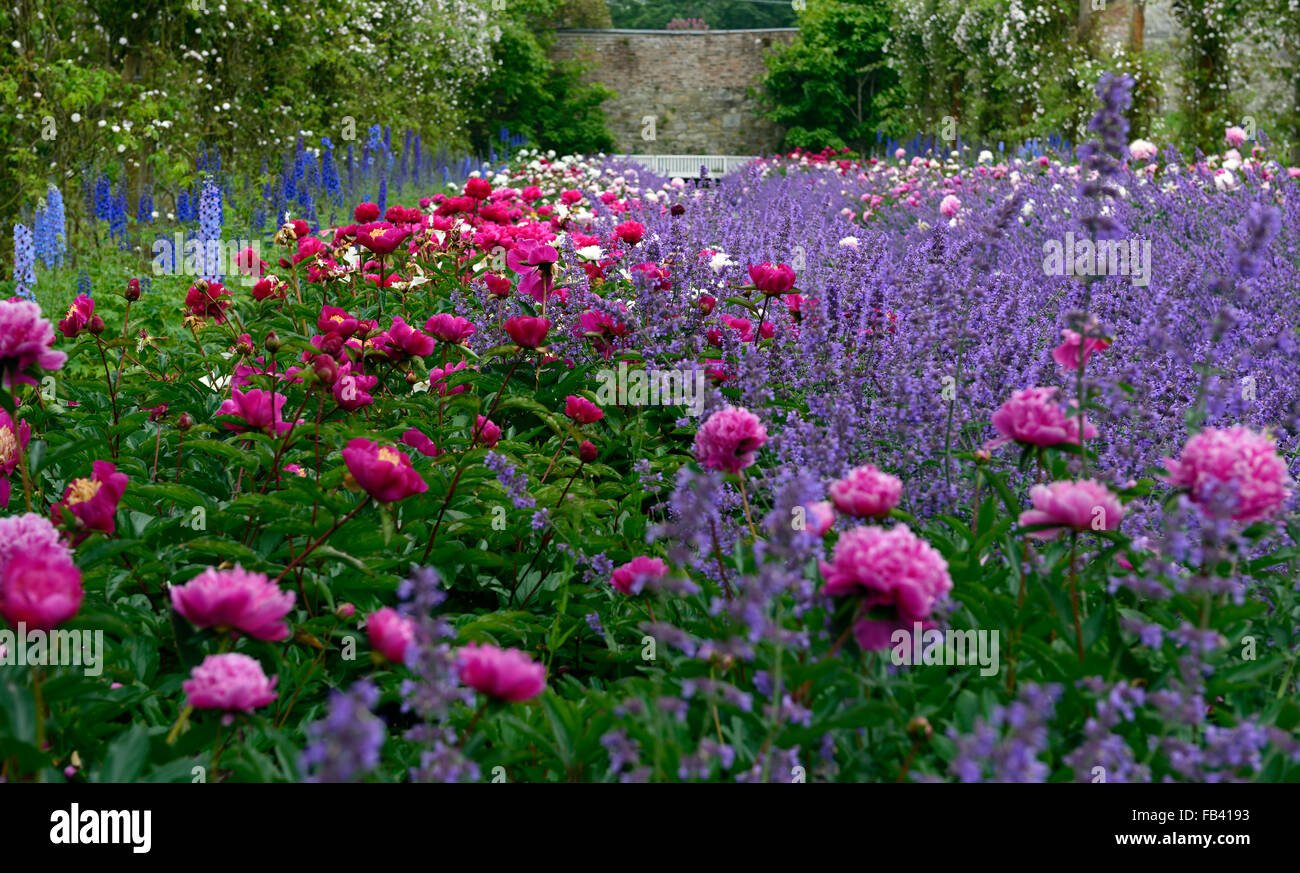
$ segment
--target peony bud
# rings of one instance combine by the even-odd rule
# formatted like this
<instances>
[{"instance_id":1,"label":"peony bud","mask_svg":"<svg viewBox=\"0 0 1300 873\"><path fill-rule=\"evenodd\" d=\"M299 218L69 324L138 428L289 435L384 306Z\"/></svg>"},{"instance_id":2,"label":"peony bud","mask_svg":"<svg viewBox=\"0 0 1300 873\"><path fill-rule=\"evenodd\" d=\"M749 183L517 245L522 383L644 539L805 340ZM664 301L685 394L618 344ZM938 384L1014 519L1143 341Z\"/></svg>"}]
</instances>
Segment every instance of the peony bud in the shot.
<instances>
[{"instance_id":1,"label":"peony bud","mask_svg":"<svg viewBox=\"0 0 1300 873\"><path fill-rule=\"evenodd\" d=\"M183 432L189 430L193 425L193 420L188 413L182 413L177 422L177 427Z\"/></svg>"},{"instance_id":2,"label":"peony bud","mask_svg":"<svg viewBox=\"0 0 1300 873\"><path fill-rule=\"evenodd\" d=\"M101 334L106 328L104 320L98 315L93 315L87 323L87 328L92 334L97 335Z\"/></svg>"},{"instance_id":3,"label":"peony bud","mask_svg":"<svg viewBox=\"0 0 1300 873\"><path fill-rule=\"evenodd\" d=\"M595 461L598 456L598 448L589 440L584 440L579 447L579 458L584 463L590 463Z\"/></svg>"},{"instance_id":4,"label":"peony bud","mask_svg":"<svg viewBox=\"0 0 1300 873\"><path fill-rule=\"evenodd\" d=\"M131 278L128 282L124 296L128 301L133 302L138 301L141 295L139 279L135 278Z\"/></svg>"},{"instance_id":5,"label":"peony bud","mask_svg":"<svg viewBox=\"0 0 1300 873\"><path fill-rule=\"evenodd\" d=\"M273 354L277 353L282 344L277 335L273 332L269 332L264 342L264 346L267 351Z\"/></svg>"}]
</instances>

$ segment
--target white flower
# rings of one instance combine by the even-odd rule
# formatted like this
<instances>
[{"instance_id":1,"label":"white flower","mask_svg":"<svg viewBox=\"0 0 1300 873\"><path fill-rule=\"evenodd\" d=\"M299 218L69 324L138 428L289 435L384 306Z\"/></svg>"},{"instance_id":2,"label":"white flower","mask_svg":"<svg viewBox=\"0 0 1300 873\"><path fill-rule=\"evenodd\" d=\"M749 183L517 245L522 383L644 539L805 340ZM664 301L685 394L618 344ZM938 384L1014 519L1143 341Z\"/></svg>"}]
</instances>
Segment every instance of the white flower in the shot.
<instances>
[{"instance_id":1,"label":"white flower","mask_svg":"<svg viewBox=\"0 0 1300 873\"><path fill-rule=\"evenodd\" d=\"M859 241L857 237L853 236L848 236L841 239L838 244L841 247L845 248L856 249L859 245Z\"/></svg>"},{"instance_id":2,"label":"white flower","mask_svg":"<svg viewBox=\"0 0 1300 873\"><path fill-rule=\"evenodd\" d=\"M721 271L723 268L736 265L736 262L732 260L729 256L722 252L718 252L711 257L709 263L710 268L716 273Z\"/></svg>"},{"instance_id":3,"label":"white flower","mask_svg":"<svg viewBox=\"0 0 1300 873\"><path fill-rule=\"evenodd\" d=\"M74 112L71 116L71 121L74 123L79 123L81 119L80 113Z\"/></svg>"},{"instance_id":4,"label":"white flower","mask_svg":"<svg viewBox=\"0 0 1300 873\"><path fill-rule=\"evenodd\" d=\"M982 150L979 154L977 159L979 163L991 163L993 160L993 156L990 150Z\"/></svg>"},{"instance_id":5,"label":"white flower","mask_svg":"<svg viewBox=\"0 0 1300 873\"><path fill-rule=\"evenodd\" d=\"M598 245L590 245L574 250L577 256L586 260L596 260L600 258L602 254L602 248Z\"/></svg>"}]
</instances>

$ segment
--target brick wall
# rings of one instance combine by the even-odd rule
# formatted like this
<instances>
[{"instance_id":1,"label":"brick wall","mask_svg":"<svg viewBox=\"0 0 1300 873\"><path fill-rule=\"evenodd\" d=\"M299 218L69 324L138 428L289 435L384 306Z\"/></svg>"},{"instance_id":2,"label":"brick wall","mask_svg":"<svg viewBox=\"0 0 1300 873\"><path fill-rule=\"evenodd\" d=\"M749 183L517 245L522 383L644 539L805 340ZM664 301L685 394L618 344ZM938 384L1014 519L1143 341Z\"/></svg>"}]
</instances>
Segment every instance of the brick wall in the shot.
<instances>
[{"instance_id":1,"label":"brick wall","mask_svg":"<svg viewBox=\"0 0 1300 873\"><path fill-rule=\"evenodd\" d=\"M797 29L771 30L701 31L569 30L558 31L553 54L557 59L576 59L590 64L587 79L606 85L619 95L604 104L618 152L650 154L764 154L778 150L783 132L778 126L759 118L759 103L749 95L766 71L763 56L773 45L794 39ZM654 118L654 139L646 139L646 116Z\"/></svg>"}]
</instances>

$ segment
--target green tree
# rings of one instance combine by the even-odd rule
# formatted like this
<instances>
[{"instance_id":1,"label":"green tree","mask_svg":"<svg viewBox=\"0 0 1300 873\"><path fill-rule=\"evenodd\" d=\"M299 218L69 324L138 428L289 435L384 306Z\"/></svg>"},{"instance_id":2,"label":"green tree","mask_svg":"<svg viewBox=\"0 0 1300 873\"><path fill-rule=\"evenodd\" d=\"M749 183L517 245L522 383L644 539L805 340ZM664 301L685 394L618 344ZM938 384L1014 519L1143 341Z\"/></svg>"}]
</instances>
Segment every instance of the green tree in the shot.
<instances>
[{"instance_id":1,"label":"green tree","mask_svg":"<svg viewBox=\"0 0 1300 873\"><path fill-rule=\"evenodd\" d=\"M470 142L481 153L496 142L502 125L513 133L526 135L532 145L565 153L591 153L610 150L615 145L600 104L615 93L602 85L584 82L579 64L552 60L549 55L554 24L573 20L573 16L594 14L571 0L514 0L496 21L501 30L501 37L494 47L494 71L471 91Z\"/></svg>"},{"instance_id":2,"label":"green tree","mask_svg":"<svg viewBox=\"0 0 1300 873\"><path fill-rule=\"evenodd\" d=\"M768 72L763 81L766 118L787 127L786 146L811 148L865 148L884 118L884 109L894 101L898 75L886 65L885 49L889 36L890 12L887 0L811 0L799 17L799 38L768 56Z\"/></svg>"}]
</instances>

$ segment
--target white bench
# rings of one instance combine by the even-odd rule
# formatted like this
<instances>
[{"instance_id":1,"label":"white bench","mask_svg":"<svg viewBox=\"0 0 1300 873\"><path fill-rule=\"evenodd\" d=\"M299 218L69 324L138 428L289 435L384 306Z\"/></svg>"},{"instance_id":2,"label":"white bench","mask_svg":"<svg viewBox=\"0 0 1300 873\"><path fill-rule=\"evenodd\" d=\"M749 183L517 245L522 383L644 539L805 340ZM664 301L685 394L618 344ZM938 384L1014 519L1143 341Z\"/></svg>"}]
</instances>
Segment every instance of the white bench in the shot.
<instances>
[{"instance_id":1,"label":"white bench","mask_svg":"<svg viewBox=\"0 0 1300 873\"><path fill-rule=\"evenodd\" d=\"M701 166L706 168L709 178L718 178L756 159L756 156L706 155L669 155L627 154L618 157L641 164L662 176L688 179L699 178Z\"/></svg>"}]
</instances>

